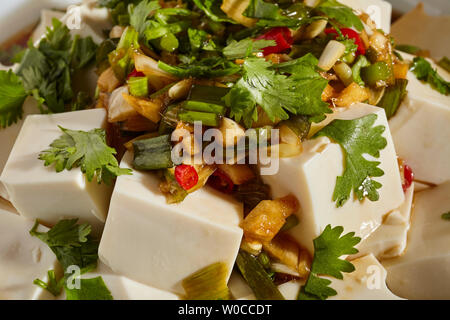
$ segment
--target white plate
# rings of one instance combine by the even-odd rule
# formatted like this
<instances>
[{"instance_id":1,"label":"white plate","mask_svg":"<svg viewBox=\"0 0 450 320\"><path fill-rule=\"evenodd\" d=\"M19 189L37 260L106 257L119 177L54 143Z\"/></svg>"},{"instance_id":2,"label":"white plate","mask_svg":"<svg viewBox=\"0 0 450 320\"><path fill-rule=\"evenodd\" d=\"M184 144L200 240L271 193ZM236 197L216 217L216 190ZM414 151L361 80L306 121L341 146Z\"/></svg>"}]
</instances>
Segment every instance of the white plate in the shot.
<instances>
[{"instance_id":1,"label":"white plate","mask_svg":"<svg viewBox=\"0 0 450 320\"><path fill-rule=\"evenodd\" d=\"M50 9L52 8L57 9L65 9L70 5L80 3L82 0L0 0L0 4L1 8L0 13L0 44L10 39L35 23L39 21L40 11L45 8Z\"/></svg>"}]
</instances>

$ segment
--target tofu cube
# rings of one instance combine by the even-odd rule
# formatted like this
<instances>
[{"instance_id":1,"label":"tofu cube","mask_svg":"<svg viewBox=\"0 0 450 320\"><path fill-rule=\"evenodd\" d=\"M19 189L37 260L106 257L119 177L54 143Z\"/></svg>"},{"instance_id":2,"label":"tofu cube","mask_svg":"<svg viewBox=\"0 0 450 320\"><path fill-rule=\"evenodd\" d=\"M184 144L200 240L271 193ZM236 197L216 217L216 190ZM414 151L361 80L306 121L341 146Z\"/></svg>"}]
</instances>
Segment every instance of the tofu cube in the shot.
<instances>
[{"instance_id":1,"label":"tofu cube","mask_svg":"<svg viewBox=\"0 0 450 320\"><path fill-rule=\"evenodd\" d=\"M0 175L3 170L13 147L17 137L21 129L24 122L25 117L30 114L40 113L36 101L31 97L26 99L23 107L24 111L23 118L19 120L14 124L6 128L0 128L0 139L1 143L0 156ZM9 196L6 190L0 180L0 197L9 200Z\"/></svg>"},{"instance_id":2,"label":"tofu cube","mask_svg":"<svg viewBox=\"0 0 450 320\"><path fill-rule=\"evenodd\" d=\"M95 271L87 273L81 276L82 279L86 279L95 278L101 276L110 292L114 300L179 300L180 298L176 295L172 293L154 288L135 281L121 275L115 273L103 263L99 262L97 269ZM65 291L57 298L60 300L66 300Z\"/></svg>"},{"instance_id":3,"label":"tofu cube","mask_svg":"<svg viewBox=\"0 0 450 320\"><path fill-rule=\"evenodd\" d=\"M377 119L374 126L382 125L386 128L383 134L387 141L387 146L380 153L380 157L376 160L381 162L379 166L384 172L383 176L374 179L382 184L382 188L378 189L379 200L373 202L367 199L360 201L355 199L352 192L349 200L338 209L332 199L337 177L342 175L344 171L344 155L341 147L326 137L308 140L303 143L303 152L298 156L291 158L280 158L278 174L262 176L265 183L271 186L273 197L277 198L291 194L299 200L301 208L297 214L300 222L296 227L290 230L291 235L303 246L313 252L313 240L318 237L328 224L335 226L344 226L344 233L353 232L362 239L366 238L380 226L384 215L401 205L404 200L404 196L398 164L384 109L360 103L347 108L337 110L320 125L324 126L334 119L342 119L347 120L359 118L371 114L377 114ZM314 130L319 130L317 125Z\"/></svg>"},{"instance_id":4,"label":"tofu cube","mask_svg":"<svg viewBox=\"0 0 450 320\"><path fill-rule=\"evenodd\" d=\"M376 230L366 239L362 243L359 247L359 253L352 257L353 258L363 256L372 253L380 260L384 259L393 258L401 255L405 251L407 244L407 235L410 227L411 211L414 195L414 182L405 194L405 201L396 209L387 214L380 227Z\"/></svg>"},{"instance_id":5,"label":"tofu cube","mask_svg":"<svg viewBox=\"0 0 450 320\"><path fill-rule=\"evenodd\" d=\"M409 82L407 87L408 93L398 110L395 116L390 119L389 123L397 152L399 157L406 161L413 170L417 180L423 182L435 184L440 184L450 179L450 168L449 164L450 152L450 145L448 142L450 139L450 96L446 96L431 88L429 84L419 81L413 73L409 71L407 77ZM430 61L432 65L446 81L450 81L450 74ZM414 56L403 53L400 53L406 61L412 61Z\"/></svg>"},{"instance_id":6,"label":"tofu cube","mask_svg":"<svg viewBox=\"0 0 450 320\"><path fill-rule=\"evenodd\" d=\"M122 176L118 178L112 198L107 221L99 249L100 260L114 271L135 280L160 289L184 295L181 283L183 279L204 267L217 262L226 263L231 273L240 245L243 233L239 225L243 218L243 205L207 187L189 195L182 203L169 205L159 189L159 179L152 173L134 171L133 176ZM121 167L131 167L133 156L127 152L122 161Z\"/></svg>"},{"instance_id":7,"label":"tofu cube","mask_svg":"<svg viewBox=\"0 0 450 320\"><path fill-rule=\"evenodd\" d=\"M49 115L32 115L27 117L25 121L0 178L0 180L6 188L12 204L22 216L31 219L39 219L45 224L50 226L56 224L60 219L79 218L81 223L87 222L92 225L94 234L99 234L105 222L113 186L108 186L103 183L99 185L95 180L89 183L79 168L75 168L69 171L56 172L54 166L44 167L44 161L38 159L40 153L48 149L50 144L62 135L62 131L57 126L61 126L68 129L88 131L97 128L104 128L106 124L106 111L102 109L89 110Z\"/></svg>"},{"instance_id":8,"label":"tofu cube","mask_svg":"<svg viewBox=\"0 0 450 320\"><path fill-rule=\"evenodd\" d=\"M337 291L337 295L329 298L329 300L402 300L391 292L386 285L386 280L387 272L374 256L371 254L351 261L356 270L350 273L345 273L342 280L330 277L322 277L331 281L330 287ZM279 290L286 300L296 300L301 287L306 283L304 279L299 281L291 281L278 286ZM255 300L254 295L249 295L241 300Z\"/></svg>"},{"instance_id":9,"label":"tofu cube","mask_svg":"<svg viewBox=\"0 0 450 320\"><path fill-rule=\"evenodd\" d=\"M442 215L450 211L450 181L439 186L416 193L410 230L408 236L408 246L405 253L400 257L382 262L388 271L387 284L394 293L404 298L411 299L450 299L450 248L448 244L450 240L450 221L442 220Z\"/></svg>"},{"instance_id":10,"label":"tofu cube","mask_svg":"<svg viewBox=\"0 0 450 320\"><path fill-rule=\"evenodd\" d=\"M47 245L37 238L31 236L29 233L33 226L33 222L8 211L0 209L0 300L10 300L53 299L53 296L48 292L33 284L33 281L38 278L44 281L48 281L47 275L47 271L53 269L58 270L59 265L54 254ZM48 231L45 227L40 227L39 231L44 232Z\"/></svg>"}]
</instances>

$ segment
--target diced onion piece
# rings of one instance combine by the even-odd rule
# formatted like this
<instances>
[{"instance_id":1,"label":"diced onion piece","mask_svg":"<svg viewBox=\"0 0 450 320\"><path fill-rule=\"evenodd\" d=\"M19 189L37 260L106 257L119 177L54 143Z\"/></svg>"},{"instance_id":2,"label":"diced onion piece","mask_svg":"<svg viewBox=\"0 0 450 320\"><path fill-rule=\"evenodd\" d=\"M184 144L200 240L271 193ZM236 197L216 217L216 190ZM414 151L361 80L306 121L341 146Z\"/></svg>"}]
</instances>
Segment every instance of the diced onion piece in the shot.
<instances>
[{"instance_id":1,"label":"diced onion piece","mask_svg":"<svg viewBox=\"0 0 450 320\"><path fill-rule=\"evenodd\" d=\"M331 40L327 45L324 50L319 60L318 67L323 70L326 71L330 70L335 64L342 56L345 52L345 45L337 41L333 40Z\"/></svg>"},{"instance_id":2,"label":"diced onion piece","mask_svg":"<svg viewBox=\"0 0 450 320\"><path fill-rule=\"evenodd\" d=\"M178 100L187 98L189 94L189 92L192 86L193 80L191 79L185 79L181 81L180 81L170 88L168 92L169 98L173 100Z\"/></svg>"},{"instance_id":3,"label":"diced onion piece","mask_svg":"<svg viewBox=\"0 0 450 320\"><path fill-rule=\"evenodd\" d=\"M110 93L114 91L117 87L119 87L121 83L119 79L116 76L112 68L111 67L107 69L99 76L97 84L99 88L101 91Z\"/></svg>"},{"instance_id":4,"label":"diced onion piece","mask_svg":"<svg viewBox=\"0 0 450 320\"><path fill-rule=\"evenodd\" d=\"M271 242L264 243L263 246L264 251L268 253L272 257L291 268L292 270L297 271L298 267L300 247L289 235L282 233L274 238Z\"/></svg>"},{"instance_id":5,"label":"diced onion piece","mask_svg":"<svg viewBox=\"0 0 450 320\"><path fill-rule=\"evenodd\" d=\"M337 62L333 68L335 72L340 79L344 84L346 86L350 85L353 81L352 73L352 69L344 62Z\"/></svg>"},{"instance_id":6,"label":"diced onion piece","mask_svg":"<svg viewBox=\"0 0 450 320\"><path fill-rule=\"evenodd\" d=\"M368 100L369 104L374 105L378 105L378 104L381 100L383 97L386 90L386 87L382 87L380 88L375 89L371 89L367 92L369 93L369 98Z\"/></svg>"},{"instance_id":7,"label":"diced onion piece","mask_svg":"<svg viewBox=\"0 0 450 320\"><path fill-rule=\"evenodd\" d=\"M222 135L223 141L222 140L223 146L223 147L227 147L235 145L241 138L245 137L245 131L243 127L241 126L236 122L228 118L223 118L220 125L219 129Z\"/></svg>"},{"instance_id":8,"label":"diced onion piece","mask_svg":"<svg viewBox=\"0 0 450 320\"><path fill-rule=\"evenodd\" d=\"M174 82L177 79L170 74L160 69L159 69L157 61L143 54L139 53L135 53L134 56L135 67L138 72L143 72L147 77L150 84L155 90L159 90L163 88L169 84Z\"/></svg>"},{"instance_id":9,"label":"diced onion piece","mask_svg":"<svg viewBox=\"0 0 450 320\"><path fill-rule=\"evenodd\" d=\"M113 91L109 99L108 110L108 121L111 123L117 122L124 121L130 117L138 114L136 110L127 102L123 96L123 94L129 94L127 86L122 86L124 87L120 87Z\"/></svg>"},{"instance_id":10,"label":"diced onion piece","mask_svg":"<svg viewBox=\"0 0 450 320\"><path fill-rule=\"evenodd\" d=\"M249 166L241 164L230 165L228 164L220 164L222 165L218 165L218 168L226 174L231 180L235 185L241 185L255 178L255 174L254 173L250 168Z\"/></svg>"},{"instance_id":11,"label":"diced onion piece","mask_svg":"<svg viewBox=\"0 0 450 320\"><path fill-rule=\"evenodd\" d=\"M304 0L304 3L306 6L313 7L317 6L320 0Z\"/></svg>"},{"instance_id":12,"label":"diced onion piece","mask_svg":"<svg viewBox=\"0 0 450 320\"><path fill-rule=\"evenodd\" d=\"M271 264L271 269L273 272L291 275L299 278L301 277L299 273L291 268L282 263L274 262L272 263Z\"/></svg>"},{"instance_id":13,"label":"diced onion piece","mask_svg":"<svg viewBox=\"0 0 450 320\"><path fill-rule=\"evenodd\" d=\"M244 231L244 235L246 239L256 240L263 242L270 242L284 225L287 217L294 213L298 209L299 205L298 201L294 196L290 195L285 197L274 200L265 200L261 202L250 212L241 225Z\"/></svg>"},{"instance_id":14,"label":"diced onion piece","mask_svg":"<svg viewBox=\"0 0 450 320\"><path fill-rule=\"evenodd\" d=\"M250 0L224 0L221 6L221 10L227 14L227 16L239 23L247 27L252 27L256 23L257 19L248 18L243 15L244 12L250 4Z\"/></svg>"},{"instance_id":15,"label":"diced onion piece","mask_svg":"<svg viewBox=\"0 0 450 320\"><path fill-rule=\"evenodd\" d=\"M260 254L263 246L261 242L248 240L243 238L240 249L243 250L255 256Z\"/></svg>"},{"instance_id":16,"label":"diced onion piece","mask_svg":"<svg viewBox=\"0 0 450 320\"><path fill-rule=\"evenodd\" d=\"M303 34L303 38L306 39L312 39L316 37L324 31L327 25L328 21L324 19L325 20L318 20L313 22L308 26Z\"/></svg>"},{"instance_id":17,"label":"diced onion piece","mask_svg":"<svg viewBox=\"0 0 450 320\"><path fill-rule=\"evenodd\" d=\"M198 181L196 185L192 188L186 191L189 193L192 193L200 189L205 186L210 176L216 171L216 167L212 165L204 165L202 166L193 166L197 168L196 169L198 176Z\"/></svg>"},{"instance_id":18,"label":"diced onion piece","mask_svg":"<svg viewBox=\"0 0 450 320\"><path fill-rule=\"evenodd\" d=\"M159 122L161 119L161 111L163 107L163 102L159 99L149 100L137 98L125 93L124 92L123 97L127 103L135 109L141 115L155 123Z\"/></svg>"},{"instance_id":19,"label":"diced onion piece","mask_svg":"<svg viewBox=\"0 0 450 320\"><path fill-rule=\"evenodd\" d=\"M225 263L215 263L196 272L182 281L182 286L186 293L187 300L227 300L231 299L231 295L227 285L228 269Z\"/></svg>"},{"instance_id":20,"label":"diced onion piece","mask_svg":"<svg viewBox=\"0 0 450 320\"><path fill-rule=\"evenodd\" d=\"M119 25L115 25L111 30L109 36L109 38L113 39L117 39L121 38L121 37L125 30L125 27Z\"/></svg>"},{"instance_id":21,"label":"diced onion piece","mask_svg":"<svg viewBox=\"0 0 450 320\"><path fill-rule=\"evenodd\" d=\"M279 129L280 131L280 137L279 154L281 158L285 158L294 157L300 154L303 150L301 140L299 136L290 128L286 125L281 125Z\"/></svg>"},{"instance_id":22,"label":"diced onion piece","mask_svg":"<svg viewBox=\"0 0 450 320\"><path fill-rule=\"evenodd\" d=\"M338 107L346 107L356 103L365 101L369 99L369 96L368 89L365 88L360 86L354 82L351 84L340 93L338 97L334 100L334 104Z\"/></svg>"}]
</instances>

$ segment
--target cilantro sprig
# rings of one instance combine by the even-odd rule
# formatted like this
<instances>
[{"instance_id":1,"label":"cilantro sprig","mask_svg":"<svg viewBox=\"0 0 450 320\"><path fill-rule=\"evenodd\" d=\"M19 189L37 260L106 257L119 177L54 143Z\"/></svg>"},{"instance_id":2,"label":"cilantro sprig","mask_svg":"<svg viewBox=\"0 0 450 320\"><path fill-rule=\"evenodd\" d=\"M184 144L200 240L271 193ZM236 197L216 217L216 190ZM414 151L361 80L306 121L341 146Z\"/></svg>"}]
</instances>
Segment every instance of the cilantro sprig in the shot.
<instances>
[{"instance_id":1,"label":"cilantro sprig","mask_svg":"<svg viewBox=\"0 0 450 320\"><path fill-rule=\"evenodd\" d=\"M88 132L71 130L59 127L64 133L50 145L50 149L44 151L39 155L39 159L45 161L45 167L54 164L56 172L60 172L64 170L70 170L75 167L80 167L81 171L85 174L89 182L93 180L94 176L99 184L103 182L110 185L114 179L121 175L130 175L132 170L120 168L117 160L114 156L117 151L106 144L106 132L102 129L95 129Z\"/></svg>"},{"instance_id":2,"label":"cilantro sprig","mask_svg":"<svg viewBox=\"0 0 450 320\"><path fill-rule=\"evenodd\" d=\"M411 70L416 76L420 80L422 80L430 84L432 88L444 95L448 95L450 92L450 82L444 80L426 59L422 57L415 57L411 66Z\"/></svg>"},{"instance_id":3,"label":"cilantro sprig","mask_svg":"<svg viewBox=\"0 0 450 320\"><path fill-rule=\"evenodd\" d=\"M376 177L380 177L384 175L383 170L378 167L380 162L367 160L363 155L367 154L377 158L380 156L380 150L383 150L387 145L387 141L382 135L386 128L383 126L373 126L378 117L374 113L361 118L352 120L335 120L318 132L313 138L325 136L340 144L344 152L345 169L343 175L337 177L333 197L337 207L343 206L350 196L352 189L359 200L366 198L372 201L377 201L379 198L378 190L383 186L379 183L371 178Z\"/></svg>"},{"instance_id":4,"label":"cilantro sprig","mask_svg":"<svg viewBox=\"0 0 450 320\"><path fill-rule=\"evenodd\" d=\"M340 24L346 27L350 28L354 28L359 31L362 31L364 27L361 21L357 15L353 11L350 7L346 6L335 0L322 0L319 4L315 9L317 12L324 14L330 18L336 20Z\"/></svg>"},{"instance_id":5,"label":"cilantro sprig","mask_svg":"<svg viewBox=\"0 0 450 320\"><path fill-rule=\"evenodd\" d=\"M53 252L64 271L64 276L58 279L54 270L48 270L48 283L36 278L33 283L56 296L60 295L63 288L65 289L67 300L112 300L113 298L109 290L101 277L89 279L80 279L80 288L68 288L67 282L71 273L67 273L69 267L76 266L80 268L80 273L83 274L92 271L97 267L98 259L98 251L99 241L91 236L91 226L88 224L77 224L78 219L60 220L53 228L46 232L41 232L37 231L40 224L38 219L30 231L30 235L36 237L48 245Z\"/></svg>"},{"instance_id":6,"label":"cilantro sprig","mask_svg":"<svg viewBox=\"0 0 450 320\"><path fill-rule=\"evenodd\" d=\"M28 95L23 86L20 78L15 75L12 71L0 71L0 128L4 128L9 126L18 121L22 117L23 111L22 106L24 102Z\"/></svg>"},{"instance_id":7,"label":"cilantro sprig","mask_svg":"<svg viewBox=\"0 0 450 320\"><path fill-rule=\"evenodd\" d=\"M248 128L258 119L257 104L264 110L272 121L276 119L287 120L289 117L289 113L310 116L317 120L323 119L325 113L331 112L327 104L321 100L321 95L327 83L316 70L317 60L313 55L307 55L301 58L282 64L274 65L264 59L256 58L247 58L243 65L243 76L235 85L224 99L231 110L231 115L238 122L242 121Z\"/></svg>"},{"instance_id":8,"label":"cilantro sprig","mask_svg":"<svg viewBox=\"0 0 450 320\"><path fill-rule=\"evenodd\" d=\"M331 281L327 279L321 278L321 276L328 276L343 280L343 273L350 273L356 269L351 262L339 258L344 255L356 254L358 251L355 247L362 239L358 237L354 237L355 233L351 232L341 236L345 228L340 226L332 228L329 224L319 237L314 240L314 256L310 274L305 284L301 289L298 296L298 300L324 300L332 296L338 295L336 291L330 287Z\"/></svg>"},{"instance_id":9,"label":"cilantro sprig","mask_svg":"<svg viewBox=\"0 0 450 320\"><path fill-rule=\"evenodd\" d=\"M262 52L262 49L268 47L277 45L274 40L260 40L244 39L239 41L234 40L226 46L223 50L223 54L227 59L231 60L245 58L249 56L250 54Z\"/></svg>"}]
</instances>

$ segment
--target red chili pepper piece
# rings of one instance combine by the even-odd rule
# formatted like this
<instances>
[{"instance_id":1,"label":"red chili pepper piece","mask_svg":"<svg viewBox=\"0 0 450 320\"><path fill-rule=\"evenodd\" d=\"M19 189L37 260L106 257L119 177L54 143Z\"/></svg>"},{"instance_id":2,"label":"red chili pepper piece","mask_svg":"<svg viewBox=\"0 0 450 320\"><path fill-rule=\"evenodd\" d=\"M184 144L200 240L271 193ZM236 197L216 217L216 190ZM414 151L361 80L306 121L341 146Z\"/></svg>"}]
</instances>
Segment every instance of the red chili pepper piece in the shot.
<instances>
[{"instance_id":1,"label":"red chili pepper piece","mask_svg":"<svg viewBox=\"0 0 450 320\"><path fill-rule=\"evenodd\" d=\"M131 78L132 77L145 77L145 74L136 70L135 68L127 77L127 80Z\"/></svg>"},{"instance_id":2,"label":"red chili pepper piece","mask_svg":"<svg viewBox=\"0 0 450 320\"><path fill-rule=\"evenodd\" d=\"M404 182L402 186L404 192L410 188L414 179L414 174L412 170L409 166L405 164L403 167Z\"/></svg>"},{"instance_id":3,"label":"red chili pepper piece","mask_svg":"<svg viewBox=\"0 0 450 320\"><path fill-rule=\"evenodd\" d=\"M341 30L342 34L350 39L354 39L355 44L358 46L357 52L358 54L365 55L366 51L366 49L362 40L361 40L360 36L357 32L352 29L348 28L343 28L339 30ZM327 34L334 34L335 36L335 40L338 36L338 35L337 31L333 28L329 28L325 30L326 35Z\"/></svg>"},{"instance_id":4,"label":"red chili pepper piece","mask_svg":"<svg viewBox=\"0 0 450 320\"><path fill-rule=\"evenodd\" d=\"M222 171L218 169L210 176L208 182L210 186L219 191L227 194L231 194L233 192L234 188L234 184L230 178Z\"/></svg>"},{"instance_id":5,"label":"red chili pepper piece","mask_svg":"<svg viewBox=\"0 0 450 320\"><path fill-rule=\"evenodd\" d=\"M175 168L175 178L179 184L184 190L188 190L192 188L197 184L199 179L198 174L194 167L189 165L180 165Z\"/></svg>"},{"instance_id":6,"label":"red chili pepper piece","mask_svg":"<svg viewBox=\"0 0 450 320\"><path fill-rule=\"evenodd\" d=\"M264 34L258 37L257 40L262 40L260 39L269 40L276 40L276 46L274 46L263 48L263 55L266 56L270 54L284 52L292 47L293 39L290 29L286 27L277 27L273 28Z\"/></svg>"}]
</instances>

